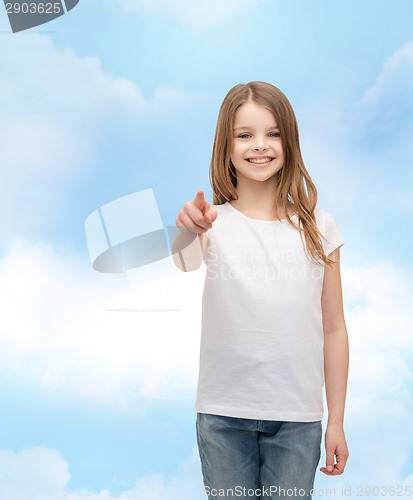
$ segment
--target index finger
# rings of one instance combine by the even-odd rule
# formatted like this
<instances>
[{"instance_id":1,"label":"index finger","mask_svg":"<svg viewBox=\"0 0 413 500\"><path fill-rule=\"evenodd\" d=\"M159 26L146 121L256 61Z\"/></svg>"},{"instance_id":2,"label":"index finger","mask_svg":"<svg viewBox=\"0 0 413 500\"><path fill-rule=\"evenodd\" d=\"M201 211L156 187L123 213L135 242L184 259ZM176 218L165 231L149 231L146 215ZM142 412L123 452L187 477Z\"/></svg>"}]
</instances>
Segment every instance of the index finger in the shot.
<instances>
[{"instance_id":1,"label":"index finger","mask_svg":"<svg viewBox=\"0 0 413 500\"><path fill-rule=\"evenodd\" d=\"M197 207L198 208L202 210L202 209L204 206L206 201L204 196L204 192L201 190L199 191L198 191L194 199L194 203Z\"/></svg>"}]
</instances>

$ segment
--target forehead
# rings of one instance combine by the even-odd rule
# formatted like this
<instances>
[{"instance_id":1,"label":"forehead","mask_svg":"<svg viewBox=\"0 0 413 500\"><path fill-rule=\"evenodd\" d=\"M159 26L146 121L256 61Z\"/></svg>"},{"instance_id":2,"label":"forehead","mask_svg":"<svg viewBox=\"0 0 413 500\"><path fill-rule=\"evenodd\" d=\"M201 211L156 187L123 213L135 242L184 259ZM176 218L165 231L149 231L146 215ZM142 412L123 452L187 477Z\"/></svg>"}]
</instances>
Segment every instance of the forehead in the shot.
<instances>
[{"instance_id":1,"label":"forehead","mask_svg":"<svg viewBox=\"0 0 413 500\"><path fill-rule=\"evenodd\" d=\"M238 108L235 113L233 123L233 128L249 127L254 128L267 127L277 127L277 123L273 112L263 106L253 102L245 103Z\"/></svg>"}]
</instances>

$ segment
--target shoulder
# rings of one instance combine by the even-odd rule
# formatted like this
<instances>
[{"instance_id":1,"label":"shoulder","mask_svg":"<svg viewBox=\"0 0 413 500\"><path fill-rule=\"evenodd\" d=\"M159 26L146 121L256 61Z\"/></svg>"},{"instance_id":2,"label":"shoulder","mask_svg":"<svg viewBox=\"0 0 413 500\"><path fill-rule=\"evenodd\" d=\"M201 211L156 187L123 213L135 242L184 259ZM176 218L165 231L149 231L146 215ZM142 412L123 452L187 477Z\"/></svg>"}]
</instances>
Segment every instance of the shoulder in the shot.
<instances>
[{"instance_id":1,"label":"shoulder","mask_svg":"<svg viewBox=\"0 0 413 500\"><path fill-rule=\"evenodd\" d=\"M317 227L321 230L319 231L328 230L331 226L335 226L336 224L334 216L328 211L323 209L316 208L314 211Z\"/></svg>"},{"instance_id":2,"label":"shoulder","mask_svg":"<svg viewBox=\"0 0 413 500\"><path fill-rule=\"evenodd\" d=\"M321 221L331 220L331 218L333 218L332 214L326 210L318 208L316 208L315 207L314 212L317 222L319 219L321 223Z\"/></svg>"},{"instance_id":3,"label":"shoulder","mask_svg":"<svg viewBox=\"0 0 413 500\"><path fill-rule=\"evenodd\" d=\"M323 241L323 248L326 255L332 252L334 249L339 247L344 244L344 240L338 228L337 223L334 216L329 212L325 210L321 209L315 209L314 212L318 229L326 240L327 241Z\"/></svg>"}]
</instances>

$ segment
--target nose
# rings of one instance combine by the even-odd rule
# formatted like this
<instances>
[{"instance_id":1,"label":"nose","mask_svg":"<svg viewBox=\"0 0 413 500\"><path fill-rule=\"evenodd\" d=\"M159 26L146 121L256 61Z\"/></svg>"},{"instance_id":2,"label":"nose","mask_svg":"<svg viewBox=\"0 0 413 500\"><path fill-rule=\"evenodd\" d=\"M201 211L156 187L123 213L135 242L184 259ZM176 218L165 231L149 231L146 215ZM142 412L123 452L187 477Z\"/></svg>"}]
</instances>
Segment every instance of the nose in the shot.
<instances>
[{"instance_id":1,"label":"nose","mask_svg":"<svg viewBox=\"0 0 413 500\"><path fill-rule=\"evenodd\" d=\"M268 146L265 138L257 137L255 140L253 148L255 150L264 150L268 149Z\"/></svg>"}]
</instances>

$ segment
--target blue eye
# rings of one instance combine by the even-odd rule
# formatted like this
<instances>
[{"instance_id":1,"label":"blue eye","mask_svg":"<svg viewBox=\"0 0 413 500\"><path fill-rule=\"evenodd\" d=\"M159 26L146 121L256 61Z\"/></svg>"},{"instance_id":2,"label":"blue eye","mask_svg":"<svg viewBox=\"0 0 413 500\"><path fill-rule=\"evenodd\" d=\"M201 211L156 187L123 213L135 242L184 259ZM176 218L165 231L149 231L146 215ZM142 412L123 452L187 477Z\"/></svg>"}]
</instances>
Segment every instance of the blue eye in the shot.
<instances>
[{"instance_id":1,"label":"blue eye","mask_svg":"<svg viewBox=\"0 0 413 500\"><path fill-rule=\"evenodd\" d=\"M272 132L274 133L270 133L270 135L275 134L279 136L281 135L277 132ZM246 133L244 134L242 134L238 137L242 138L243 136L250 135Z\"/></svg>"}]
</instances>

